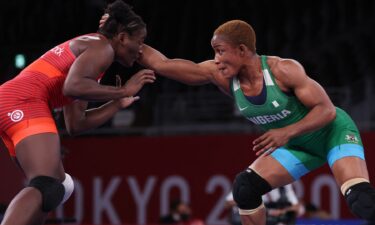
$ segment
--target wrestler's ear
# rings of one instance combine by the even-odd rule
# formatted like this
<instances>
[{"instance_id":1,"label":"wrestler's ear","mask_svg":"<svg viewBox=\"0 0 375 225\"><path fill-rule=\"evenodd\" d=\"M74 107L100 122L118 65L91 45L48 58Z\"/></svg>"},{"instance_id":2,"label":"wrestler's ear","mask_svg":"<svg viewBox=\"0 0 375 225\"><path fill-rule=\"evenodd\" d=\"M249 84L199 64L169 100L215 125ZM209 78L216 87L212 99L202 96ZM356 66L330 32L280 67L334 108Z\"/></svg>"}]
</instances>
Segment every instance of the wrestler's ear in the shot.
<instances>
[{"instance_id":1,"label":"wrestler's ear","mask_svg":"<svg viewBox=\"0 0 375 225\"><path fill-rule=\"evenodd\" d=\"M240 44L239 47L240 55L243 56L244 56L246 51L248 50L247 46L243 45L245 44Z\"/></svg>"},{"instance_id":2,"label":"wrestler's ear","mask_svg":"<svg viewBox=\"0 0 375 225\"><path fill-rule=\"evenodd\" d=\"M128 42L129 38L129 34L125 32L120 32L118 35L118 40L122 43L124 44Z\"/></svg>"}]
</instances>

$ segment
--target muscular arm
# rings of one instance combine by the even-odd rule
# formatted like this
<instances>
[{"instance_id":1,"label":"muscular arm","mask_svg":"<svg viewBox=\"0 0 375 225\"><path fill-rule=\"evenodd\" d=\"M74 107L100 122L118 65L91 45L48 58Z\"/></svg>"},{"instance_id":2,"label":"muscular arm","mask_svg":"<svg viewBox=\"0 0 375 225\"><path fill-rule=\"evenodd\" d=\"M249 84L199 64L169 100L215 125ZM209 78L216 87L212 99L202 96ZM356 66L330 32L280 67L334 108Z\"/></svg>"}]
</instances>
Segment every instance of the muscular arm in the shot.
<instances>
[{"instance_id":1,"label":"muscular arm","mask_svg":"<svg viewBox=\"0 0 375 225\"><path fill-rule=\"evenodd\" d=\"M96 81L97 77L105 71L111 64L114 58L114 53L111 46L103 40L91 40L85 41L75 40L75 45L87 45L81 54L77 58L72 65L70 69L64 84L63 91L64 95L84 100L99 101L104 101L121 98L127 96L126 89L117 87L101 85Z\"/></svg>"},{"instance_id":2,"label":"muscular arm","mask_svg":"<svg viewBox=\"0 0 375 225\"><path fill-rule=\"evenodd\" d=\"M296 123L288 126L288 131L291 132L292 137L298 136L322 128L330 122L335 119L336 113L335 108L327 94L323 88L318 83L307 76L302 66L297 62L293 60L283 60L278 63L276 71L280 75L278 76L286 86L294 90L294 92L297 97L310 111L305 117Z\"/></svg>"},{"instance_id":3,"label":"muscular arm","mask_svg":"<svg viewBox=\"0 0 375 225\"><path fill-rule=\"evenodd\" d=\"M153 70L157 73L174 80L190 85L199 85L206 84L211 82L215 83L215 80L213 78L213 72L215 68L213 62L208 61L198 64L188 60L180 59L169 59L161 53L155 49L145 44L142 51L142 56L138 63L142 64L142 65Z\"/></svg>"},{"instance_id":4,"label":"muscular arm","mask_svg":"<svg viewBox=\"0 0 375 225\"><path fill-rule=\"evenodd\" d=\"M110 119L114 114L120 110L120 106L118 101L111 101L97 108L88 110L87 109L88 102L79 100L77 100L71 104L64 107L64 114L66 129L70 135L75 135L84 131L86 131L100 126Z\"/></svg>"}]
</instances>

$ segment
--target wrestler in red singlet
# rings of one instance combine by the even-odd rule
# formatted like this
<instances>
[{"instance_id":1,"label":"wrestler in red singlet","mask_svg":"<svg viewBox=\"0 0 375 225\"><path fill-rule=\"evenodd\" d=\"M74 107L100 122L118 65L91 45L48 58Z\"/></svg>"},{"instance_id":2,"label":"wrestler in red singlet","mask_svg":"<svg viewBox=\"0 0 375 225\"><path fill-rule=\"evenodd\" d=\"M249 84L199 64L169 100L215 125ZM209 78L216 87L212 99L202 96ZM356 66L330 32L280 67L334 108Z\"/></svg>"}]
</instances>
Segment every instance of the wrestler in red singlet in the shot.
<instances>
[{"instance_id":1,"label":"wrestler in red singlet","mask_svg":"<svg viewBox=\"0 0 375 225\"><path fill-rule=\"evenodd\" d=\"M61 44L51 49L42 56L27 67L16 77L0 86L0 126L1 136L11 155L15 157L14 147L19 141L26 137L34 134L51 132L58 133L50 111L55 108L59 108L73 101L73 99L65 96L62 94L63 85L70 68L76 57L70 49L69 44L73 39ZM99 38L94 36L85 35L86 37Z\"/></svg>"},{"instance_id":2,"label":"wrestler in red singlet","mask_svg":"<svg viewBox=\"0 0 375 225\"><path fill-rule=\"evenodd\" d=\"M61 158L60 139L51 113L52 109L62 107L67 131L71 134L76 134L100 126L122 109L127 107L140 97L135 96L145 84L154 82L155 78L154 72L150 70L141 70L135 74L123 85L110 86L98 84L97 80L115 60L126 67L131 67L141 54L144 40L147 34L146 25L139 16L132 11L129 5L120 0L108 5L106 11L109 15L108 22L98 29L98 33L85 35L72 39L53 48L27 67L16 77L0 86L0 134L11 155L17 162L27 179L28 183L11 201L0 225L39 225L43 224L49 212L67 200L74 190L74 182L70 175L66 173ZM88 101L107 101L99 107L87 109Z\"/></svg>"}]
</instances>

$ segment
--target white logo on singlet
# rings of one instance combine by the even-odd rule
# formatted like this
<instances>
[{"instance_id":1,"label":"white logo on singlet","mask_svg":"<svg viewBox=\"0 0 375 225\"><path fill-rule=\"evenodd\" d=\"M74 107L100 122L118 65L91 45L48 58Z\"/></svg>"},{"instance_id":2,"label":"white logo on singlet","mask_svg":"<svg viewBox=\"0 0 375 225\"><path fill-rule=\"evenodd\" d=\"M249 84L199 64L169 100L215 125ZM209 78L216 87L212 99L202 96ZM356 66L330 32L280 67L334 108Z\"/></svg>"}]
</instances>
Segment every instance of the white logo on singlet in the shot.
<instances>
[{"instance_id":1,"label":"white logo on singlet","mask_svg":"<svg viewBox=\"0 0 375 225\"><path fill-rule=\"evenodd\" d=\"M18 122L23 119L24 114L22 110L14 110L13 112L9 113L8 114L8 115L13 122Z\"/></svg>"},{"instance_id":2,"label":"white logo on singlet","mask_svg":"<svg viewBox=\"0 0 375 225\"><path fill-rule=\"evenodd\" d=\"M250 106L247 106L243 108L240 106L238 106L240 111L243 111L249 107Z\"/></svg>"},{"instance_id":3,"label":"white logo on singlet","mask_svg":"<svg viewBox=\"0 0 375 225\"><path fill-rule=\"evenodd\" d=\"M358 143L358 138L353 134L348 134L345 136L345 140L352 143Z\"/></svg>"},{"instance_id":4,"label":"white logo on singlet","mask_svg":"<svg viewBox=\"0 0 375 225\"><path fill-rule=\"evenodd\" d=\"M273 106L276 108L280 106L278 102L275 100L273 101L272 102Z\"/></svg>"},{"instance_id":5,"label":"white logo on singlet","mask_svg":"<svg viewBox=\"0 0 375 225\"><path fill-rule=\"evenodd\" d=\"M64 52L64 48L62 48L58 46L54 47L54 48L50 50L52 52L58 56L62 56L60 55Z\"/></svg>"}]
</instances>

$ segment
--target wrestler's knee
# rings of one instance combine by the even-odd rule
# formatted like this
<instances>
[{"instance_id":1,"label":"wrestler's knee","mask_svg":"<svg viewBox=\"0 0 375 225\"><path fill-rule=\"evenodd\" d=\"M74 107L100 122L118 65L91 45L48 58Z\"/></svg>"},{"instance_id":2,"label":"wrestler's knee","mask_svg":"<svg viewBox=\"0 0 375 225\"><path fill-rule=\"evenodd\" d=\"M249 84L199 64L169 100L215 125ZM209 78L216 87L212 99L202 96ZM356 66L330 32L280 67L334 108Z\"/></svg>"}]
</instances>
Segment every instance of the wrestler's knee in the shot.
<instances>
[{"instance_id":1,"label":"wrestler's knee","mask_svg":"<svg viewBox=\"0 0 375 225\"><path fill-rule=\"evenodd\" d=\"M357 216L362 219L374 221L375 219L375 191L374 187L372 187L370 183L366 182L362 182L353 185L346 189L344 193L345 198L347 203L353 214Z\"/></svg>"},{"instance_id":2,"label":"wrestler's knee","mask_svg":"<svg viewBox=\"0 0 375 225\"><path fill-rule=\"evenodd\" d=\"M57 179L47 176L37 176L31 180L28 186L33 187L40 191L42 198L42 211L49 212L55 209L58 205L63 203L69 198L72 193L74 189L74 184L72 179L69 174L65 174L65 179L62 183Z\"/></svg>"},{"instance_id":3,"label":"wrestler's knee","mask_svg":"<svg viewBox=\"0 0 375 225\"><path fill-rule=\"evenodd\" d=\"M262 195L269 192L272 189L269 183L261 177L254 171L250 169L241 172L236 176L233 187L233 197L238 206L240 210L240 214L246 214L246 211L251 214L253 210L257 209L262 206Z\"/></svg>"}]
</instances>

